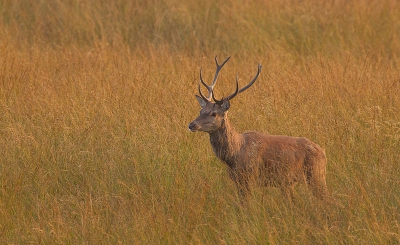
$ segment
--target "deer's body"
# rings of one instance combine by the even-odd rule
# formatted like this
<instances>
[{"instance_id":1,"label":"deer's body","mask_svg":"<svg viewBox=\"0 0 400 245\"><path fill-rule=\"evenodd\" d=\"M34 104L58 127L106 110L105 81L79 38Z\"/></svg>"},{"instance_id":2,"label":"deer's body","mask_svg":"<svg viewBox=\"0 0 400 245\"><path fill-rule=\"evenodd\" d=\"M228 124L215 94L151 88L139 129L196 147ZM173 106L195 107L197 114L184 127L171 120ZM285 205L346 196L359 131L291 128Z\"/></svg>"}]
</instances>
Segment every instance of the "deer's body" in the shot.
<instances>
[{"instance_id":1,"label":"deer's body","mask_svg":"<svg viewBox=\"0 0 400 245\"><path fill-rule=\"evenodd\" d=\"M229 174L233 181L236 183L241 201L245 200L253 186L270 186L280 188L287 197L291 198L294 185L298 182L304 182L310 186L315 196L322 199L327 195L327 191L325 178L326 172L326 158L324 150L318 145L306 138L272 135L268 135L257 132L247 132L240 134L234 130L229 121L226 113L230 106L229 100L252 85L259 75L261 69L260 65L257 75L249 85L239 91L237 86L236 92L232 95L220 101L215 99L216 103L211 102L212 92L212 88L215 84L219 69L227 62L228 58L220 67L216 59L217 71L212 85L208 86L209 92L208 98L204 97L200 92L201 97L197 96L198 101L202 108L200 116L193 121L189 126L190 131L203 131L209 133L211 145L216 156L229 167ZM201 82L204 83L201 77Z\"/></svg>"},{"instance_id":2,"label":"deer's body","mask_svg":"<svg viewBox=\"0 0 400 245\"><path fill-rule=\"evenodd\" d=\"M299 182L309 184L316 196L322 199L326 194L325 172L326 164L326 159L324 151L321 147L306 138L293 137L277 135L268 135L257 132L246 132L242 134L237 133L226 120L225 122L226 126L217 131L209 134L210 140L213 150L217 157L229 167L229 174L232 179L237 185L240 197L245 200L252 186L267 186L280 188L287 197L292 199L292 190L294 185Z\"/></svg>"}]
</instances>

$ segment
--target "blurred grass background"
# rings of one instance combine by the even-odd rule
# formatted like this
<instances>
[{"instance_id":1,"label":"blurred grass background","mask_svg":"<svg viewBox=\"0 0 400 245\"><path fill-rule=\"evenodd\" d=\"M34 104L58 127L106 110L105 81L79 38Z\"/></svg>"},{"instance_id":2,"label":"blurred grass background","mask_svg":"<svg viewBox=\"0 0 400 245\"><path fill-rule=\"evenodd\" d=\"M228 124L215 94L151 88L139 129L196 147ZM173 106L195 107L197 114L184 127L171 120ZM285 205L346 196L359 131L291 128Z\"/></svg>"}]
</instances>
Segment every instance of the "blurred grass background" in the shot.
<instances>
[{"instance_id":1,"label":"blurred grass background","mask_svg":"<svg viewBox=\"0 0 400 245\"><path fill-rule=\"evenodd\" d=\"M400 50L400 4L393 0L348 1L278 0L264 1L237 0L217 1L134 0L100 1L89 0L47 1L0 0L0 243L5 244L359 244L400 244L400 156L399 66ZM216 89L218 95L227 95L233 90L235 75L239 74L241 84L247 83L255 74L258 61L264 66L261 76L253 87L233 100L229 118L238 131L255 130L268 133L307 137L325 148L328 156L327 184L338 205L321 204L302 186L297 187L297 203L290 206L275 189L257 189L249 206L243 209L238 203L235 187L225 172L225 167L213 154L206 134L188 132L187 125L198 115L199 107L193 95L197 93L199 67L203 67L205 79L210 80L215 70L213 58L216 54L221 60L230 55L231 59L222 72Z\"/></svg>"}]
</instances>

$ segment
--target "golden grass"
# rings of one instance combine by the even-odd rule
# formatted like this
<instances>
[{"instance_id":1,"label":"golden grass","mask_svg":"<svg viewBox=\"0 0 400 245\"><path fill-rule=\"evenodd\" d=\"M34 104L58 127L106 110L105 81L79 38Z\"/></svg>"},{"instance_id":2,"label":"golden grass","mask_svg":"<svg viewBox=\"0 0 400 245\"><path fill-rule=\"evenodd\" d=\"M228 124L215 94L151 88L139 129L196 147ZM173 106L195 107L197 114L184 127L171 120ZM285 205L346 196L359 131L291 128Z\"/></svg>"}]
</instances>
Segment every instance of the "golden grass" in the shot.
<instances>
[{"instance_id":1,"label":"golden grass","mask_svg":"<svg viewBox=\"0 0 400 245\"><path fill-rule=\"evenodd\" d=\"M400 244L400 156L400 84L399 80L400 34L400 7L397 1L292 1L219 1L185 2L170 0L138 1L4 1L0 2L0 152L0 244L363 244ZM222 59L231 54L231 59L222 72L216 89L219 96L232 92L235 74L239 73L240 83L244 84L255 74L258 61L263 65L261 76L253 87L233 100L230 115L231 121L238 131L255 130L276 134L308 137L325 148L328 156L327 185L338 204L319 203L304 187L298 186L296 205L289 205L275 189L257 189L248 207L242 208L238 203L235 187L225 172L225 167L213 154L206 134L188 132L186 125L198 115L199 108L196 100L199 66L203 67L205 78L209 80L214 72L213 56L217 54Z\"/></svg>"}]
</instances>

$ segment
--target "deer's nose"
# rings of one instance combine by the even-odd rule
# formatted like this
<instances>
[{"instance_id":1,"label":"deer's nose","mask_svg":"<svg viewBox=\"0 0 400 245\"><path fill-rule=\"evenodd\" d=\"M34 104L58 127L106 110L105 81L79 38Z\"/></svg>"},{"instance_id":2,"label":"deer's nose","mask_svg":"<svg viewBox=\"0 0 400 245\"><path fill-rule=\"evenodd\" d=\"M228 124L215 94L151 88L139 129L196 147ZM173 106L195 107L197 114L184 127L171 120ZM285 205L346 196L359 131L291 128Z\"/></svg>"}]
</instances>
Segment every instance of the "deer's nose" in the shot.
<instances>
[{"instance_id":1,"label":"deer's nose","mask_svg":"<svg viewBox=\"0 0 400 245\"><path fill-rule=\"evenodd\" d=\"M190 131L195 131L198 127L196 123L192 122L191 122L188 127Z\"/></svg>"}]
</instances>

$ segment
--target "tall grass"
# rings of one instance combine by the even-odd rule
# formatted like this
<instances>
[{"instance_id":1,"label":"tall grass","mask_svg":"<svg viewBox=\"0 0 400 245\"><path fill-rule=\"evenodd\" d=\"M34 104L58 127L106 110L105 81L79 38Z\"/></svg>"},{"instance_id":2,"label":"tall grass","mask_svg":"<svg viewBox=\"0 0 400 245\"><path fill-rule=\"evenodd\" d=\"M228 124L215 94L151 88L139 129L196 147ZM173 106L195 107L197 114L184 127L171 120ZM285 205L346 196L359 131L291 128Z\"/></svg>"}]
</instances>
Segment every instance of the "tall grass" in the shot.
<instances>
[{"instance_id":1,"label":"tall grass","mask_svg":"<svg viewBox=\"0 0 400 245\"><path fill-rule=\"evenodd\" d=\"M400 30L400 7L397 1L238 1L234 0L191 2L153 0L149 1L10 1L2 0L0 6L0 243L5 244L353 244L400 244L400 156L400 84L399 80ZM187 124L197 116L199 108L194 98L197 88L199 67L203 66L204 78L210 80L214 70L213 56L233 56L222 72L216 91L222 96L232 92L236 72L244 85L255 73L258 61L264 66L261 76L253 87L233 100L229 117L238 131L255 130L268 133L308 137L325 148L328 156L327 183L336 204L319 203L302 185L297 187L296 203L292 206L274 189L256 189L248 206L240 207L233 184L225 172L225 167L213 154L206 134L188 132Z\"/></svg>"},{"instance_id":2,"label":"tall grass","mask_svg":"<svg viewBox=\"0 0 400 245\"><path fill-rule=\"evenodd\" d=\"M2 0L0 4L2 33L13 41L29 46L33 44L46 47L58 47L73 46L91 48L101 45L110 45L114 47L127 46L131 49L143 49L149 46L167 47L174 51L180 51L186 55L228 52L229 53L251 55L279 50L298 55L321 54L325 56L335 54L340 50L359 56L375 54L391 57L399 55L399 18L400 12L397 1L392 0L378 1L299 1L295 0L277 1L216 1L212 0L183 2L174 0L130 1L123 0L113 1L77 1L46 1Z\"/></svg>"}]
</instances>

